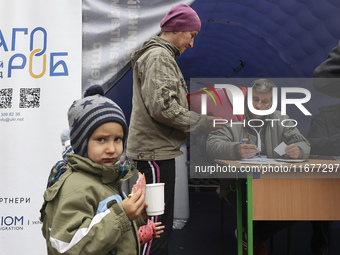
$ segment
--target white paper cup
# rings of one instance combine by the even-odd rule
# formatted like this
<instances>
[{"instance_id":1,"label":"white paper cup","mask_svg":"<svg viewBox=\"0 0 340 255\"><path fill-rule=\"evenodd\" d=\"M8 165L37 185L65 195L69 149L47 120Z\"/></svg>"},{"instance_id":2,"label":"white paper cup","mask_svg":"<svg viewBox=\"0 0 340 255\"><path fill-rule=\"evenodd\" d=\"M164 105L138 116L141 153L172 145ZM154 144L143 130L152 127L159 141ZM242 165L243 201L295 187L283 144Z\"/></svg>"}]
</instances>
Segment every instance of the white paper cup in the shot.
<instances>
[{"instance_id":1,"label":"white paper cup","mask_svg":"<svg viewBox=\"0 0 340 255\"><path fill-rule=\"evenodd\" d=\"M146 208L146 212L148 216L154 216L164 214L164 183L155 183L153 184L146 184L146 188L145 201L146 202L148 203L148 207Z\"/></svg>"}]
</instances>

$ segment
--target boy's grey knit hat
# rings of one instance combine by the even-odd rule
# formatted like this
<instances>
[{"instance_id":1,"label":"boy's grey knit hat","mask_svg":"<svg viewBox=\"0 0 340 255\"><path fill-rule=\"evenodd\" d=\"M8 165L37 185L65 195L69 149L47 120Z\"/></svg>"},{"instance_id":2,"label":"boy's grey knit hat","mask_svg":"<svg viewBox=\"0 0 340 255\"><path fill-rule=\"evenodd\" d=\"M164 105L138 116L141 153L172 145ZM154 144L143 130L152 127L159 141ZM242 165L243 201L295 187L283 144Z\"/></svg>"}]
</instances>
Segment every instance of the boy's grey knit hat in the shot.
<instances>
[{"instance_id":1,"label":"boy's grey knit hat","mask_svg":"<svg viewBox=\"0 0 340 255\"><path fill-rule=\"evenodd\" d=\"M100 85L95 85L90 87L89 87L85 93L84 98L74 101L68 111L68 118L71 142L71 145L75 153L83 157L87 157L87 150L88 140L97 127L108 122L116 122L122 125L124 133L123 144L124 146L128 129L123 111L115 102L104 96L104 92Z\"/></svg>"}]
</instances>

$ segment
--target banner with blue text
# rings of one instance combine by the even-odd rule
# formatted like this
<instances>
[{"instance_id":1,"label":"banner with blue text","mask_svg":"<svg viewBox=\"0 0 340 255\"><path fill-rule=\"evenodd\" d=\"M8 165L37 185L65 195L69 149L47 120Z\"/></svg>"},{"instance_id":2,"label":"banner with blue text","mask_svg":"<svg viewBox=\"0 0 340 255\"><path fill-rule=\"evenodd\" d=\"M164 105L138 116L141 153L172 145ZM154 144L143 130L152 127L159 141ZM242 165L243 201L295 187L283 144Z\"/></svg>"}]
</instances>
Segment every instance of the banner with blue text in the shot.
<instances>
[{"instance_id":1,"label":"banner with blue text","mask_svg":"<svg viewBox=\"0 0 340 255\"><path fill-rule=\"evenodd\" d=\"M0 14L0 125L1 129L0 144L1 177L0 182L0 240L1 254L46 254L46 248L45 241L41 232L40 211L43 201L43 193L46 187L48 175L53 164L60 160L62 148L60 137L63 130L68 128L67 119L67 110L74 100L81 97L82 25L82 1L20 0L0 0L1 7Z\"/></svg>"}]
</instances>

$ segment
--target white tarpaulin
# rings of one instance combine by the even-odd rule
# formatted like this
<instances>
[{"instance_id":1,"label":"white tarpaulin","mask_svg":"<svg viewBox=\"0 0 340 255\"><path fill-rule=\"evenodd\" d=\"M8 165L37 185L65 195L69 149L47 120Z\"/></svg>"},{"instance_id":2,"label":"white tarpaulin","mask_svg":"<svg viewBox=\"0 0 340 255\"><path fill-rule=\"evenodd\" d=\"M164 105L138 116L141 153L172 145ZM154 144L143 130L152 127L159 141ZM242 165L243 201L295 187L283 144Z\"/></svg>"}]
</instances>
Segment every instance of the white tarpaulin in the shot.
<instances>
[{"instance_id":1,"label":"white tarpaulin","mask_svg":"<svg viewBox=\"0 0 340 255\"><path fill-rule=\"evenodd\" d=\"M1 165L0 188L0 240L1 254L46 254L46 244L41 232L41 224L39 220L39 213L43 200L43 193L46 187L48 175L53 164L60 160L62 147L60 139L61 132L68 127L67 120L67 111L73 100L81 98L82 9L81 0L75 1L61 0L57 1L45 0L0 0L0 125L1 129L0 144L0 159Z\"/></svg>"},{"instance_id":2,"label":"white tarpaulin","mask_svg":"<svg viewBox=\"0 0 340 255\"><path fill-rule=\"evenodd\" d=\"M103 85L104 90L107 91L126 74L130 67L130 57L131 53L141 46L144 41L160 33L160 22L167 12L175 5L181 3L191 4L193 0L178 1L160 0L141 0L137 1L133 0L103 0L99 1L85 0L83 2L83 77L82 81L84 90L90 86L96 84Z\"/></svg>"}]
</instances>

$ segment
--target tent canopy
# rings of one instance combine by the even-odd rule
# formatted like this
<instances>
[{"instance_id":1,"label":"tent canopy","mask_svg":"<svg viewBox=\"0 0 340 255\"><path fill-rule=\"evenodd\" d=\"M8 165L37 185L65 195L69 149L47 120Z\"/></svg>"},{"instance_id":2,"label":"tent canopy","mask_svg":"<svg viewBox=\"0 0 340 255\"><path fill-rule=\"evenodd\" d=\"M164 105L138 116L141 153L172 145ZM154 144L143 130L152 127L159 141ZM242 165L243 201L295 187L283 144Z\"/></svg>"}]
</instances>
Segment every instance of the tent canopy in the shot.
<instances>
[{"instance_id":1,"label":"tent canopy","mask_svg":"<svg viewBox=\"0 0 340 255\"><path fill-rule=\"evenodd\" d=\"M249 0L229 0L225 1L197 0L190 6L196 10L202 21L202 30L195 39L193 48L187 50L182 56L178 57L178 63L188 85L191 78L203 77L204 78L215 77L282 78L288 77L311 78L315 67L325 60L330 50L337 45L340 38L340 30L337 25L340 21L340 2L336 0L321 1L317 0L288 0L284 1L264 0L253 1ZM131 109L132 87L132 72L130 71L120 82L109 91L108 96L121 105L129 121ZM312 93L312 100L324 96L308 88ZM318 99L318 104L313 107L312 112L316 113L323 103ZM308 130L308 120L304 131ZM324 104L332 103L327 99Z\"/></svg>"}]
</instances>

